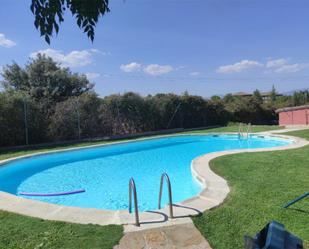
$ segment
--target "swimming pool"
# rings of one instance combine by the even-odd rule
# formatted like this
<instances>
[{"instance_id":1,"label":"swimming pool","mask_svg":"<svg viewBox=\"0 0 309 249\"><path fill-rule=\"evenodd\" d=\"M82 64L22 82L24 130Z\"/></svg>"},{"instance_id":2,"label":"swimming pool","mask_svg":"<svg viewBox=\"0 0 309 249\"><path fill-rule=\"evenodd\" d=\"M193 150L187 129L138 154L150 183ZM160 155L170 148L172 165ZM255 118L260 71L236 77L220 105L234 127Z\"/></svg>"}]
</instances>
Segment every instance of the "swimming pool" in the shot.
<instances>
[{"instance_id":1,"label":"swimming pool","mask_svg":"<svg viewBox=\"0 0 309 249\"><path fill-rule=\"evenodd\" d=\"M139 210L143 211L157 209L159 186L161 173L166 172L170 177L172 187L174 203L182 201L198 194L204 188L192 175L190 166L193 159L201 155L212 152L236 149L257 148L267 148L287 145L292 143L292 140L270 137L252 136L248 139L239 139L237 135L180 135L103 146L46 154L12 161L0 168L0 190L17 195L21 192L39 192L50 193L86 189L81 193L72 195L43 197L39 196L30 196L26 198L62 205L116 210L128 208L128 181L133 176L137 187ZM163 193L163 203L167 203L167 196Z\"/></svg>"}]
</instances>

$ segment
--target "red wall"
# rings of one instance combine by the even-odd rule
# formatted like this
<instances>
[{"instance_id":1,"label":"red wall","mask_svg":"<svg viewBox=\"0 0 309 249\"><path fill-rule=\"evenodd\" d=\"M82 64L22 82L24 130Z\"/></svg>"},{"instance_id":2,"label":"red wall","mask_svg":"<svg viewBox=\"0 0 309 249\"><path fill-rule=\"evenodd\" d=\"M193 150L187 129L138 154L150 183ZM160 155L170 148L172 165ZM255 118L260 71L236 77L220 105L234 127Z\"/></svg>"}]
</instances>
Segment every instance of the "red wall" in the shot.
<instances>
[{"instance_id":1,"label":"red wall","mask_svg":"<svg viewBox=\"0 0 309 249\"><path fill-rule=\"evenodd\" d=\"M297 110L286 111L283 111L279 113L279 125L309 125L309 108L305 109Z\"/></svg>"}]
</instances>

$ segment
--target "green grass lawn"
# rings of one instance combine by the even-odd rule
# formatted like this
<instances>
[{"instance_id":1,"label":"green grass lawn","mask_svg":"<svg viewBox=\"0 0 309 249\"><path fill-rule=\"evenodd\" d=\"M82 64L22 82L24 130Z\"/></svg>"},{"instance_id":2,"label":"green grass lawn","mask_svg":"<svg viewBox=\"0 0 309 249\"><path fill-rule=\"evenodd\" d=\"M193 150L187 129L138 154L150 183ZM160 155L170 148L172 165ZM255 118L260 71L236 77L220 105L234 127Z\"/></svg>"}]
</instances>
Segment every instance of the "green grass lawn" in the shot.
<instances>
[{"instance_id":1,"label":"green grass lawn","mask_svg":"<svg viewBox=\"0 0 309 249\"><path fill-rule=\"evenodd\" d=\"M76 249L79 248L85 249L89 248L94 249L98 248L103 249L111 248L116 244L122 236L123 230L122 226L108 226L86 225L73 224L61 222L45 221L40 219L32 218L6 212L0 211L0 248L11 249L56 248ZM221 245L230 240L233 244L241 245L241 241L228 234L224 233L227 229L223 224L230 219L229 215L235 215L230 221L237 219L238 214L239 216L251 220L251 216L247 217L246 214L242 214L242 209L238 210L233 211L234 209L230 208L232 210L225 213L220 217L215 215L218 210L211 214L213 218L206 213L202 218L195 219L196 224L211 243L219 248L229 248ZM64 148L79 147L87 145L108 143L105 140L98 142L94 142L57 146L53 146L42 149L21 150L1 152L0 156L0 160L32 153ZM212 132L225 132L238 131L238 126L230 126L226 127L211 129L197 132L207 133ZM291 190L287 191L286 198L282 198L283 203L302 192L302 183L298 182L300 190L294 187L292 193ZM294 218L294 226L289 224L288 228L292 228L296 227L297 217L304 218L308 218L308 213L306 217L303 213L297 211L289 210L285 212L293 213L289 215ZM260 228L269 219L263 218L257 226L251 226L249 230L245 227L247 223L244 223L243 230L252 234ZM236 189L231 196L232 198L238 188L243 189L241 178L246 178L247 172L243 172L243 177L238 177L237 166L233 170L241 185L237 186L233 184ZM264 126L260 127L253 127L253 131L261 131L280 128L277 126ZM224 171L220 172L225 168L234 168L232 167L226 167L226 163L232 163L228 160L224 163L224 167L217 167L220 174L225 175ZM297 231L302 237L306 229L299 226ZM246 162L246 158L242 159L244 167L248 167ZM306 171L301 170L298 177L303 176ZM246 209L246 203L244 200L241 208ZM253 174L250 179L261 178L258 174L256 178ZM232 183L234 182L227 175L227 179ZM232 227L233 223L231 221L227 227ZM233 228L233 233L239 232ZM237 226L242 226L239 221ZM302 227L305 222L301 221ZM228 247L231 248L241 248L239 247ZM239 238L242 233L238 233ZM309 148L307 148L307 153L309 152ZM262 153L260 157L263 159ZM283 204L280 201L279 205ZM220 160L226 160L225 158Z\"/></svg>"},{"instance_id":2,"label":"green grass lawn","mask_svg":"<svg viewBox=\"0 0 309 249\"><path fill-rule=\"evenodd\" d=\"M213 133L220 132L238 132L239 126L237 125L230 125L232 126L221 127L204 130L200 130L189 132L185 132L188 133L206 133L215 132ZM266 131L275 130L283 128L283 127L272 125L254 125L250 128L252 128L252 132L261 132ZM245 129L246 131L246 128Z\"/></svg>"},{"instance_id":3,"label":"green grass lawn","mask_svg":"<svg viewBox=\"0 0 309 249\"><path fill-rule=\"evenodd\" d=\"M309 140L309 129L305 129L307 130L301 130L295 131L284 133L281 134L288 135L299 137L305 138L305 139Z\"/></svg>"},{"instance_id":4,"label":"green grass lawn","mask_svg":"<svg viewBox=\"0 0 309 249\"><path fill-rule=\"evenodd\" d=\"M206 211L201 217L196 217L193 219L196 226L207 239L214 249L228 249L243 248L244 241L243 236L247 234L253 236L260 230L271 220L275 220L284 224L289 231L300 237L304 240L305 248L309 248L309 198L303 200L287 209L281 208L285 203L304 193L309 191L309 145L302 148L284 151L250 153L246 153L224 156L211 161L211 168L217 173L225 178L228 182L231 188L231 192L225 203L218 207L210 211ZM287 133L286 134L302 137L309 139L309 130L305 130Z\"/></svg>"},{"instance_id":5,"label":"green grass lawn","mask_svg":"<svg viewBox=\"0 0 309 249\"><path fill-rule=\"evenodd\" d=\"M71 224L62 222L46 221L39 219L18 215L6 212L0 212L0 248L7 249L57 249L61 248L70 249L112 249L114 245L118 243L123 234L123 230L122 226L110 225L111 226L88 225Z\"/></svg>"}]
</instances>

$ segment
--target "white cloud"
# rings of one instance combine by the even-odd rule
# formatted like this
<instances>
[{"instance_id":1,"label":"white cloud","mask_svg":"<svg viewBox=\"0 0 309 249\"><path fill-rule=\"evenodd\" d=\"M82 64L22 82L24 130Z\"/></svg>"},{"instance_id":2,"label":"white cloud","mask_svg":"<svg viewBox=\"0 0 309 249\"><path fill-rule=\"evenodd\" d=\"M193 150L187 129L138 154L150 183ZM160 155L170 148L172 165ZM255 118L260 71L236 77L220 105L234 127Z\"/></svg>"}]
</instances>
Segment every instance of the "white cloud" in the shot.
<instances>
[{"instance_id":1,"label":"white cloud","mask_svg":"<svg viewBox=\"0 0 309 249\"><path fill-rule=\"evenodd\" d=\"M2 33L0 33L0 46L7 47L5 48L10 48L16 45L17 44L13 41L5 37L6 36Z\"/></svg>"},{"instance_id":2,"label":"white cloud","mask_svg":"<svg viewBox=\"0 0 309 249\"><path fill-rule=\"evenodd\" d=\"M296 63L294 64L290 64L282 65L282 66L277 68L276 70L275 68L275 72L280 73L292 73L300 71L306 68L309 68L309 64L307 63Z\"/></svg>"},{"instance_id":3,"label":"white cloud","mask_svg":"<svg viewBox=\"0 0 309 249\"><path fill-rule=\"evenodd\" d=\"M86 76L89 80L94 79L100 77L100 74L98 73L89 72L84 74L86 75Z\"/></svg>"},{"instance_id":4,"label":"white cloud","mask_svg":"<svg viewBox=\"0 0 309 249\"><path fill-rule=\"evenodd\" d=\"M101 51L97 49L92 48L94 49L89 49L89 51L94 53L99 54L106 56L110 56L111 54L111 52L107 51L108 52L104 51Z\"/></svg>"},{"instance_id":5,"label":"white cloud","mask_svg":"<svg viewBox=\"0 0 309 249\"><path fill-rule=\"evenodd\" d=\"M197 76L201 74L198 72L190 72L189 75L192 76Z\"/></svg>"},{"instance_id":6,"label":"white cloud","mask_svg":"<svg viewBox=\"0 0 309 249\"><path fill-rule=\"evenodd\" d=\"M92 63L93 61L93 55L100 52L96 49L84 50L77 51L79 50L71 51L72 52L66 54L64 53L60 50L56 50L48 48L49 49L41 50L37 51L30 54L30 57L33 58L37 56L37 54L44 54L49 57L58 62L63 66L66 67L76 67L85 66Z\"/></svg>"},{"instance_id":7,"label":"white cloud","mask_svg":"<svg viewBox=\"0 0 309 249\"><path fill-rule=\"evenodd\" d=\"M280 58L282 59L269 59L266 64L266 68L275 68L279 67L288 63L288 60L286 59Z\"/></svg>"},{"instance_id":8,"label":"white cloud","mask_svg":"<svg viewBox=\"0 0 309 249\"><path fill-rule=\"evenodd\" d=\"M266 68L270 70L270 72L283 73L292 73L300 71L306 68L309 68L309 63L297 63L289 64L289 60L287 59L282 58L278 59L269 59L266 64Z\"/></svg>"},{"instance_id":9,"label":"white cloud","mask_svg":"<svg viewBox=\"0 0 309 249\"><path fill-rule=\"evenodd\" d=\"M172 71L173 71L173 67L169 65L168 65L151 64L144 67L144 72L153 76L156 76L168 73Z\"/></svg>"},{"instance_id":10,"label":"white cloud","mask_svg":"<svg viewBox=\"0 0 309 249\"><path fill-rule=\"evenodd\" d=\"M181 65L183 66L179 66L174 69L176 71L177 71L187 68L187 66Z\"/></svg>"},{"instance_id":11,"label":"white cloud","mask_svg":"<svg viewBox=\"0 0 309 249\"><path fill-rule=\"evenodd\" d=\"M139 63L135 62L132 62L127 64L122 64L120 67L121 70L128 73L134 72L138 72L142 70L143 70L144 73L154 76L156 76L168 73L174 70L173 66L167 65L151 64L147 65L143 65Z\"/></svg>"},{"instance_id":12,"label":"white cloud","mask_svg":"<svg viewBox=\"0 0 309 249\"><path fill-rule=\"evenodd\" d=\"M122 64L120 67L121 70L125 72L133 72L140 71L142 66L141 64L134 62L127 64Z\"/></svg>"},{"instance_id":13,"label":"white cloud","mask_svg":"<svg viewBox=\"0 0 309 249\"><path fill-rule=\"evenodd\" d=\"M264 65L258 62L259 61L247 60L240 60L242 61L229 65L220 66L216 71L218 73L236 73L244 71L250 69L261 67Z\"/></svg>"}]
</instances>

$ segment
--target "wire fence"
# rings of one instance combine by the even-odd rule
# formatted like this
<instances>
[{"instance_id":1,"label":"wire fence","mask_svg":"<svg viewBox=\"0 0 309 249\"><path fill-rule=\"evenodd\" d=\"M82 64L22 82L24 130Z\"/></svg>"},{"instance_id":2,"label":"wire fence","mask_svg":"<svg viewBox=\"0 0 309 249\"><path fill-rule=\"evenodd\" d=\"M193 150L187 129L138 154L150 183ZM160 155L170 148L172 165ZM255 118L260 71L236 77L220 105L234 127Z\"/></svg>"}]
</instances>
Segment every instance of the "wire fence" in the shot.
<instances>
[{"instance_id":1,"label":"wire fence","mask_svg":"<svg viewBox=\"0 0 309 249\"><path fill-rule=\"evenodd\" d=\"M60 115L54 115L51 119L45 112L41 112L39 108L30 101L24 98L13 106L14 112L12 114L15 118L0 123L0 136L1 140L0 147L13 148L17 146L37 146L39 143L45 145L99 140L127 138L172 133L195 129L213 127L218 123L207 123L205 118L198 121L195 126L188 127L184 127L183 116L181 113L181 103L178 103L176 106L163 121L161 125L156 124L148 118L140 119L137 116L133 117L126 117L120 110L117 105L114 113L88 113L76 98L71 105L64 107ZM153 117L153 121L159 118ZM148 127L146 123L150 124Z\"/></svg>"}]
</instances>

